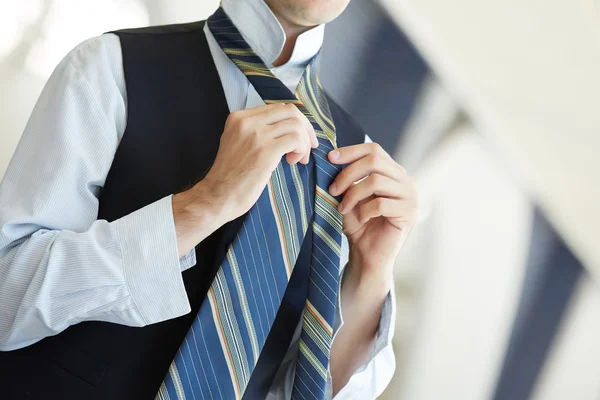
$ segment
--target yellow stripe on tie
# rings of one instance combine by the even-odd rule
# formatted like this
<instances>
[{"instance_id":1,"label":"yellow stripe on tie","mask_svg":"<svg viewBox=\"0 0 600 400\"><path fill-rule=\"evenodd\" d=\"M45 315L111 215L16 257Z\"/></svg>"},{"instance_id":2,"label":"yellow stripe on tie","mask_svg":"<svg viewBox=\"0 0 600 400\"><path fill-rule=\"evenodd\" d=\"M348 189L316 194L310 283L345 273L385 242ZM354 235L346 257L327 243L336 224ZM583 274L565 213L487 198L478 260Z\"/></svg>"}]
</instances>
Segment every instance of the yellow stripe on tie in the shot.
<instances>
[{"instance_id":1,"label":"yellow stripe on tie","mask_svg":"<svg viewBox=\"0 0 600 400\"><path fill-rule=\"evenodd\" d=\"M307 80L305 81L306 89L304 91L311 100L310 104L315 106L315 108L318 112L319 117L320 117L335 131L335 125L333 121L329 116L329 110L323 110L318 98L314 91L313 85ZM309 80L312 75L312 66L309 65L307 68L307 73ZM324 105L328 108L328 103Z\"/></svg>"},{"instance_id":2,"label":"yellow stripe on tie","mask_svg":"<svg viewBox=\"0 0 600 400\"><path fill-rule=\"evenodd\" d=\"M335 137L335 125L333 121L328 117L326 112L321 108L323 107L317 99L312 88L312 85L307 85L310 96L314 100L309 103L314 107L314 112L312 113L316 116L320 117L323 121L322 127L327 130L331 130L331 132Z\"/></svg>"},{"instance_id":3,"label":"yellow stripe on tie","mask_svg":"<svg viewBox=\"0 0 600 400\"><path fill-rule=\"evenodd\" d=\"M232 355L230 351L228 342L221 321L221 317L218 310L218 306L213 287L214 287L214 282L210 288L207 295L213 316L213 318L224 355L225 360L228 367L233 388L237 399L241 399L241 395L242 395L238 377L235 368ZM219 272L218 275L216 279L219 279Z\"/></svg>"},{"instance_id":4,"label":"yellow stripe on tie","mask_svg":"<svg viewBox=\"0 0 600 400\"><path fill-rule=\"evenodd\" d=\"M335 252L338 257L341 256L341 248L340 244L338 244L336 240L332 238L326 230L320 225L315 223L313 226L314 233L318 235L328 246L330 248Z\"/></svg>"},{"instance_id":5,"label":"yellow stripe on tie","mask_svg":"<svg viewBox=\"0 0 600 400\"><path fill-rule=\"evenodd\" d=\"M333 330L326 320L312 304L311 302L307 300L305 307L313 316L325 330L332 338L333 335Z\"/></svg>"},{"instance_id":6,"label":"yellow stripe on tie","mask_svg":"<svg viewBox=\"0 0 600 400\"><path fill-rule=\"evenodd\" d=\"M267 104L293 104L297 106L304 106L303 103L299 100L265 100L263 101Z\"/></svg>"},{"instance_id":7,"label":"yellow stripe on tie","mask_svg":"<svg viewBox=\"0 0 600 400\"><path fill-rule=\"evenodd\" d=\"M291 276L292 272L291 262L289 259L289 255L288 248L283 227L283 222L281 219L280 211L274 196L274 192L272 179L270 179L267 187L268 187L269 198L271 203L271 207L274 215L279 238L282 250L282 256L286 269L286 271L288 282Z\"/></svg>"},{"instance_id":8,"label":"yellow stripe on tie","mask_svg":"<svg viewBox=\"0 0 600 400\"><path fill-rule=\"evenodd\" d=\"M305 198L304 188L299 171L297 165L291 165L291 170L294 183L299 197L299 201L300 205L303 205L305 201L304 196ZM306 233L308 226L308 218L305 207L300 206L300 210L301 214L302 232Z\"/></svg>"},{"instance_id":9,"label":"yellow stripe on tie","mask_svg":"<svg viewBox=\"0 0 600 400\"><path fill-rule=\"evenodd\" d=\"M244 73L251 72L261 72L267 74L272 77L274 77L274 76L269 69L261 66L255 63L245 61L237 59L236 58L235 63Z\"/></svg>"},{"instance_id":10,"label":"yellow stripe on tie","mask_svg":"<svg viewBox=\"0 0 600 400\"><path fill-rule=\"evenodd\" d=\"M244 71L245 75L248 76L256 76L271 77L271 75L269 74L257 71L250 71L248 72Z\"/></svg>"},{"instance_id":11,"label":"yellow stripe on tie","mask_svg":"<svg viewBox=\"0 0 600 400\"><path fill-rule=\"evenodd\" d=\"M325 190L319 186L316 186L316 194L331 204L337 209L339 203L334 197L330 195L328 191Z\"/></svg>"},{"instance_id":12,"label":"yellow stripe on tie","mask_svg":"<svg viewBox=\"0 0 600 400\"><path fill-rule=\"evenodd\" d=\"M245 56L256 56L255 50L251 49L245 49L229 48L225 48L227 49L223 49L225 53L230 55Z\"/></svg>"},{"instance_id":13,"label":"yellow stripe on tie","mask_svg":"<svg viewBox=\"0 0 600 400\"><path fill-rule=\"evenodd\" d=\"M303 340L301 339L299 344L299 348L300 352L304 355L311 364L316 371L324 378L326 378L327 374L325 367L324 367Z\"/></svg>"},{"instance_id":14,"label":"yellow stripe on tie","mask_svg":"<svg viewBox=\"0 0 600 400\"><path fill-rule=\"evenodd\" d=\"M174 383L174 385L177 395L178 400L185 400L186 398L182 383L181 382L180 376L177 369L175 362L172 362L170 367L169 368L169 373Z\"/></svg>"},{"instance_id":15,"label":"yellow stripe on tie","mask_svg":"<svg viewBox=\"0 0 600 400\"><path fill-rule=\"evenodd\" d=\"M246 325L249 329L248 330L249 337L253 353L254 359L253 361L256 362L260 354L259 346L253 320L250 311L246 294L245 295L244 285L240 273L239 265L235 256L234 252L231 251L227 253L227 257L230 264L235 283L243 315Z\"/></svg>"},{"instance_id":16,"label":"yellow stripe on tie","mask_svg":"<svg viewBox=\"0 0 600 400\"><path fill-rule=\"evenodd\" d=\"M319 348L323 354L330 354L331 336L323 329L310 312L304 312L303 315L303 330L310 336L313 341Z\"/></svg>"},{"instance_id":17,"label":"yellow stripe on tie","mask_svg":"<svg viewBox=\"0 0 600 400\"><path fill-rule=\"evenodd\" d=\"M320 197L316 197L316 213L320 216L339 233L342 234L343 230L343 220L340 216L340 214L337 209L327 202Z\"/></svg>"},{"instance_id":18,"label":"yellow stripe on tie","mask_svg":"<svg viewBox=\"0 0 600 400\"><path fill-rule=\"evenodd\" d=\"M170 396L168 392L168 390L164 381L163 382L156 397L155 396L155 400L170 400Z\"/></svg>"},{"instance_id":19,"label":"yellow stripe on tie","mask_svg":"<svg viewBox=\"0 0 600 400\"><path fill-rule=\"evenodd\" d=\"M317 106L310 101L305 103L308 110L314 117L316 121L321 127L325 133L326 137L331 144L333 148L337 148L336 134L334 125L329 125L328 121L323 117L324 113L320 110L317 110ZM305 90L301 88L300 93L302 94ZM304 96L300 97L310 96L308 94L304 93Z\"/></svg>"}]
</instances>

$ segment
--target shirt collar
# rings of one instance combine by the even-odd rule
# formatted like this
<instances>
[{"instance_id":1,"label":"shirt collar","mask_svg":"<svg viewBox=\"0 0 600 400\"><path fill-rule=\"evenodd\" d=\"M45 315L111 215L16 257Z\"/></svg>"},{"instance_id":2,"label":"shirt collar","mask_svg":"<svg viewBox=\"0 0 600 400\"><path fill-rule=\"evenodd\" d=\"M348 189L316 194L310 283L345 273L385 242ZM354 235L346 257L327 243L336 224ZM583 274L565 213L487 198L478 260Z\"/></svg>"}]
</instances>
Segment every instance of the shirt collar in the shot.
<instances>
[{"instance_id":1,"label":"shirt collar","mask_svg":"<svg viewBox=\"0 0 600 400\"><path fill-rule=\"evenodd\" d=\"M222 7L247 42L263 60L269 69L273 67L273 62L279 57L285 44L286 36L282 26L264 0L222 0ZM304 66L318 53L323 43L324 31L324 23L302 34L298 38L290 60L283 66Z\"/></svg>"}]
</instances>

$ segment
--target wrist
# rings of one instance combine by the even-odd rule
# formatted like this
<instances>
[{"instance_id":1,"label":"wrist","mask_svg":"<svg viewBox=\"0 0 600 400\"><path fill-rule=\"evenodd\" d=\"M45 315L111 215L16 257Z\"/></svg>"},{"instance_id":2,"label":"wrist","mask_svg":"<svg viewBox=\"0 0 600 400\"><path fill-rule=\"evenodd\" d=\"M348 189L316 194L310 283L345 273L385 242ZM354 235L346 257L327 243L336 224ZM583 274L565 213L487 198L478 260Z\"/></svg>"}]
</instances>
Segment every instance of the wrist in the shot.
<instances>
[{"instance_id":1,"label":"wrist","mask_svg":"<svg viewBox=\"0 0 600 400\"><path fill-rule=\"evenodd\" d=\"M393 279L393 273L395 260L383 257L379 254L365 254L356 247L350 244L349 260L348 267L348 273L355 281L367 286L376 286L380 285L389 286Z\"/></svg>"},{"instance_id":2,"label":"wrist","mask_svg":"<svg viewBox=\"0 0 600 400\"><path fill-rule=\"evenodd\" d=\"M186 191L173 195L172 200L173 214L178 243L179 255L181 257L224 224L229 221L227 215L224 204L217 199L212 197L206 186L199 183L192 188Z\"/></svg>"},{"instance_id":3,"label":"wrist","mask_svg":"<svg viewBox=\"0 0 600 400\"><path fill-rule=\"evenodd\" d=\"M188 190L177 195L182 195L183 210L193 218L201 218L210 221L210 225L216 225L217 228L232 220L231 213L226 199L222 198L207 180L203 180L198 182L195 186Z\"/></svg>"},{"instance_id":4,"label":"wrist","mask_svg":"<svg viewBox=\"0 0 600 400\"><path fill-rule=\"evenodd\" d=\"M362 264L364 259L351 253L349 262L344 273L342 291L344 291L354 298L359 299L362 306L366 308L377 307L382 304L385 299L392 288L393 282L393 268L386 265L379 265L375 266Z\"/></svg>"}]
</instances>

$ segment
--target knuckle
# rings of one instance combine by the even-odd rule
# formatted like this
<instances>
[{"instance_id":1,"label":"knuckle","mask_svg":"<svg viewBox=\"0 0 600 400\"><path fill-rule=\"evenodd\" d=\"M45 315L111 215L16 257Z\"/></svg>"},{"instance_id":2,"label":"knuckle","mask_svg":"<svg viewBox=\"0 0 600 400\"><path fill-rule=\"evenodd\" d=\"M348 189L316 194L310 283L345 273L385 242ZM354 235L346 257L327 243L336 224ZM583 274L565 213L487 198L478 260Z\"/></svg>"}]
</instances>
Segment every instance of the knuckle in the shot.
<instances>
[{"instance_id":1,"label":"knuckle","mask_svg":"<svg viewBox=\"0 0 600 400\"><path fill-rule=\"evenodd\" d=\"M248 118L237 118L236 123L237 127L241 133L252 133L251 128L252 124L250 119Z\"/></svg>"},{"instance_id":2,"label":"knuckle","mask_svg":"<svg viewBox=\"0 0 600 400\"><path fill-rule=\"evenodd\" d=\"M380 154L383 149L380 144L379 144L375 142L371 142L370 145L372 153L379 154Z\"/></svg>"},{"instance_id":3,"label":"knuckle","mask_svg":"<svg viewBox=\"0 0 600 400\"><path fill-rule=\"evenodd\" d=\"M302 151L306 151L308 147L308 144L305 137L306 135L300 130L296 130L293 134L298 144L298 148Z\"/></svg>"},{"instance_id":4,"label":"knuckle","mask_svg":"<svg viewBox=\"0 0 600 400\"><path fill-rule=\"evenodd\" d=\"M371 174L369 179L371 188L372 187L376 187L382 184L383 182L383 178L381 175L377 174Z\"/></svg>"},{"instance_id":5,"label":"knuckle","mask_svg":"<svg viewBox=\"0 0 600 400\"><path fill-rule=\"evenodd\" d=\"M344 203L348 203L352 202L357 195L356 191L354 186L349 187L344 195L343 198Z\"/></svg>"},{"instance_id":6,"label":"knuckle","mask_svg":"<svg viewBox=\"0 0 600 400\"><path fill-rule=\"evenodd\" d=\"M239 119L240 115L239 111L237 111L229 114L228 118L227 116L226 124L231 125L236 123Z\"/></svg>"},{"instance_id":7,"label":"knuckle","mask_svg":"<svg viewBox=\"0 0 600 400\"><path fill-rule=\"evenodd\" d=\"M292 134L296 140L303 142L304 136L302 131L299 127L295 127L295 128L292 132Z\"/></svg>"},{"instance_id":8,"label":"knuckle","mask_svg":"<svg viewBox=\"0 0 600 400\"><path fill-rule=\"evenodd\" d=\"M368 156L368 164L371 169L376 169L379 164L379 161L376 155L374 154L372 154Z\"/></svg>"}]
</instances>

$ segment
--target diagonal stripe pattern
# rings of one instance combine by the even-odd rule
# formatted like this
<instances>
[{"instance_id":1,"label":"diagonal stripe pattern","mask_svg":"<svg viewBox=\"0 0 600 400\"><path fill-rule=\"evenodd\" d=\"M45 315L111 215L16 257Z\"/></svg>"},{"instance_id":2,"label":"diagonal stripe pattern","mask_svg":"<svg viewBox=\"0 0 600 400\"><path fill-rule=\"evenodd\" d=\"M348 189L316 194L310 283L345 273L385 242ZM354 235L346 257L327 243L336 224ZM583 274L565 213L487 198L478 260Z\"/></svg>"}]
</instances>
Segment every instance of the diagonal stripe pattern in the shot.
<instances>
[{"instance_id":1,"label":"diagonal stripe pattern","mask_svg":"<svg viewBox=\"0 0 600 400\"><path fill-rule=\"evenodd\" d=\"M342 236L342 218L337 209L340 199L329 195L328 188L341 168L327 161L327 155L336 145L336 135L327 100L317 76L317 56L310 62L300 82L295 95L270 71L243 38L223 10L219 8L207 21L209 29L223 50L248 78L266 104L294 103L312 124L319 140L319 147L313 150L309 165L290 165L282 159L256 203L249 212L236 238L230 246L196 318L178 352L157 395L156 399L241 399L275 318L297 259L302 242L308 229L312 229L313 237L308 296L303 314L302 329L292 395L293 399L323 399L325 395L329 357L333 332L332 328L338 293L340 252Z\"/></svg>"}]
</instances>

